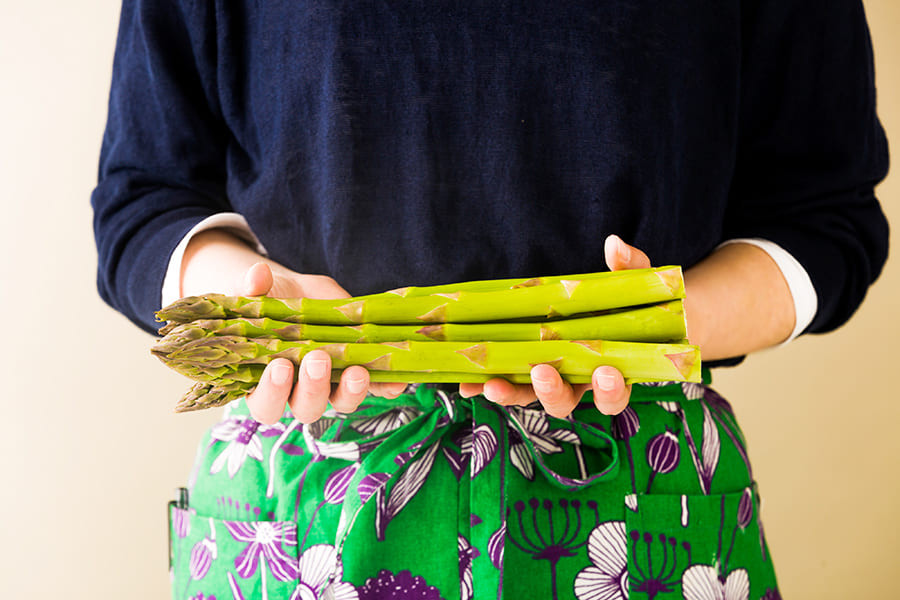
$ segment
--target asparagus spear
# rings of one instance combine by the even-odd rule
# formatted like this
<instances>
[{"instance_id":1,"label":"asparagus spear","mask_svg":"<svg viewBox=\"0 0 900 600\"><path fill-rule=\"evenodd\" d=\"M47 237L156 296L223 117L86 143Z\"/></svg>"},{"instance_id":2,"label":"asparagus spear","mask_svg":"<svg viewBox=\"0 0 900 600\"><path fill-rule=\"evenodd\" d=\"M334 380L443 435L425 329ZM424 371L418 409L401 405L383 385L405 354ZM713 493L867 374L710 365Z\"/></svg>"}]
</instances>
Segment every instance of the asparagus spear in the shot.
<instances>
[{"instance_id":1,"label":"asparagus spear","mask_svg":"<svg viewBox=\"0 0 900 600\"><path fill-rule=\"evenodd\" d=\"M234 379L241 368L253 365L263 365L280 356L298 364L304 355L314 349L321 349L331 355L333 368L342 369L352 365L361 365L372 371L470 373L493 375L527 375L535 364L549 364L558 369L564 378L579 376L589 378L594 369L603 365L617 367L625 377L636 381L657 380L700 381L699 350L694 346L679 344L656 344L591 340L524 342L396 342L376 344L362 343L328 343L309 341L288 342L274 339L249 339L236 336L208 336L185 344L181 349L156 354L172 368L198 380Z\"/></svg>"},{"instance_id":2,"label":"asparagus spear","mask_svg":"<svg viewBox=\"0 0 900 600\"><path fill-rule=\"evenodd\" d=\"M255 364L240 367L232 373L237 379L215 378L215 383L204 381L197 381L176 405L176 412L182 412L222 406L254 391L264 366ZM531 382L530 375L519 373L490 373L427 371L406 372L396 371L370 371L370 380L374 382L437 383L460 383L465 382L482 383L497 376L517 384L527 384ZM567 375L566 380L573 384L583 384L590 383L590 375ZM633 383L641 381L667 381L671 378L634 378L626 377L626 383ZM334 369L332 373L332 381L339 381L342 370ZM691 380L695 380L692 373Z\"/></svg>"},{"instance_id":3,"label":"asparagus spear","mask_svg":"<svg viewBox=\"0 0 900 600\"><path fill-rule=\"evenodd\" d=\"M156 314L159 320L181 323L201 319L216 319L242 317L268 318L296 323L312 323L326 325L339 325L368 323L395 324L483 322L487 321L542 317L549 318L654 303L683 298L684 288L680 267L611 272L580 279L560 278L549 283L480 292L461 290L427 295L387 293L339 300L303 299L279 299L267 297L232 297L215 294L181 299Z\"/></svg>"},{"instance_id":4,"label":"asparagus spear","mask_svg":"<svg viewBox=\"0 0 900 600\"><path fill-rule=\"evenodd\" d=\"M158 349L177 348L190 341L211 335L229 335L250 338L271 338L289 341L312 340L323 342L375 343L401 341L533 341L563 339L599 339L644 342L677 342L686 336L682 300L676 300L664 303L632 309L609 311L603 314L539 322L477 323L450 323L426 325L388 325L366 324L351 326L336 326L301 324L264 318L203 319L183 324L173 324L162 329L166 336L156 344Z\"/></svg>"}]
</instances>

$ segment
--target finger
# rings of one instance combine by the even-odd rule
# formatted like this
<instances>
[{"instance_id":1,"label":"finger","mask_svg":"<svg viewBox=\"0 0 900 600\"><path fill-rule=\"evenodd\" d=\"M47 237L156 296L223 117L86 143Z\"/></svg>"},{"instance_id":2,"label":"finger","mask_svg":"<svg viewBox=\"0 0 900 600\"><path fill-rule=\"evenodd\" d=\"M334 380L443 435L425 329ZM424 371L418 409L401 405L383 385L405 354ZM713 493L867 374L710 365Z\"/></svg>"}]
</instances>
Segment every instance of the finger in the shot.
<instances>
[{"instance_id":1,"label":"finger","mask_svg":"<svg viewBox=\"0 0 900 600\"><path fill-rule=\"evenodd\" d=\"M376 383L370 383L369 390L373 395L390 399L396 398L402 394L406 389L408 385L407 383L399 382L380 382Z\"/></svg>"},{"instance_id":2,"label":"finger","mask_svg":"<svg viewBox=\"0 0 900 600\"><path fill-rule=\"evenodd\" d=\"M319 419L327 408L331 389L330 377L331 367L331 360L328 354L320 350L313 350L303 357L300 365L297 383L291 396L289 403L292 412L297 419L304 423L311 423Z\"/></svg>"},{"instance_id":3,"label":"finger","mask_svg":"<svg viewBox=\"0 0 900 600\"><path fill-rule=\"evenodd\" d=\"M344 370L341 376L340 381L335 391L331 396L331 404L334 409L341 413L350 413L355 411L365 398L369 385L369 376L368 372L365 368L358 366L350 366Z\"/></svg>"},{"instance_id":4,"label":"finger","mask_svg":"<svg viewBox=\"0 0 900 600\"><path fill-rule=\"evenodd\" d=\"M595 405L600 412L607 415L614 415L623 411L628 405L632 386L625 384L623 376L617 369L610 367L599 367L594 372L592 378L592 387Z\"/></svg>"},{"instance_id":5,"label":"finger","mask_svg":"<svg viewBox=\"0 0 900 600\"><path fill-rule=\"evenodd\" d=\"M537 399L533 387L528 385L515 385L504 379L500 378L495 378L488 381L483 384L483 393L486 399L495 403L507 406L511 405L526 406L532 403Z\"/></svg>"},{"instance_id":6,"label":"finger","mask_svg":"<svg viewBox=\"0 0 900 600\"><path fill-rule=\"evenodd\" d=\"M459 394L464 398L470 398L483 393L484 391L484 384L480 383L459 383Z\"/></svg>"},{"instance_id":7,"label":"finger","mask_svg":"<svg viewBox=\"0 0 900 600\"><path fill-rule=\"evenodd\" d=\"M616 235L611 235L606 238L604 246L605 261L610 270L614 271L627 269L650 268L651 262L644 252L636 248L625 243L621 238Z\"/></svg>"},{"instance_id":8,"label":"finger","mask_svg":"<svg viewBox=\"0 0 900 600\"><path fill-rule=\"evenodd\" d=\"M259 262L249 268L238 288L238 295L251 296L255 296L267 294L273 285L274 279L271 269L267 263Z\"/></svg>"},{"instance_id":9,"label":"finger","mask_svg":"<svg viewBox=\"0 0 900 600\"><path fill-rule=\"evenodd\" d=\"M247 396L246 402L251 415L256 421L266 424L274 424L283 416L286 403L290 395L294 377L294 366L288 359L279 358L272 361L265 369L255 390Z\"/></svg>"},{"instance_id":10,"label":"finger","mask_svg":"<svg viewBox=\"0 0 900 600\"><path fill-rule=\"evenodd\" d=\"M303 279L301 296L316 299L330 299L349 298L350 294L331 277L320 275L305 275Z\"/></svg>"},{"instance_id":11,"label":"finger","mask_svg":"<svg viewBox=\"0 0 900 600\"><path fill-rule=\"evenodd\" d=\"M551 416L559 418L566 418L578 403L580 398L569 384L562 379L557 370L548 365L537 365L531 369L532 385L539 400L547 413Z\"/></svg>"}]
</instances>

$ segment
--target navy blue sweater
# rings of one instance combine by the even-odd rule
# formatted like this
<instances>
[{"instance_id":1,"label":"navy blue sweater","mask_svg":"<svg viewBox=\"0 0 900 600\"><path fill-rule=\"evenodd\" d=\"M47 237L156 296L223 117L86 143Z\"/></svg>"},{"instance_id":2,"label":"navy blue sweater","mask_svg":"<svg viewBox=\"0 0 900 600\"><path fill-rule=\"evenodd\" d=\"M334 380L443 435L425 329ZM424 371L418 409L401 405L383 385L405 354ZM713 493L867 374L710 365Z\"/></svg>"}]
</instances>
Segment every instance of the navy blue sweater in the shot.
<instances>
[{"instance_id":1,"label":"navy blue sweater","mask_svg":"<svg viewBox=\"0 0 900 600\"><path fill-rule=\"evenodd\" d=\"M819 310L809 330L819 332L838 327L854 312L887 257L888 228L872 188L888 171L887 144L876 114L871 46L860 0L736 0L517 2L512 0L436 1L309 0L223 1L125 0L121 20L97 187L93 195L101 296L147 330L152 330L169 253L192 226L205 217L224 210L242 213L274 259L298 271L331 275L354 295L405 285L602 270L604 237L613 232L646 251L655 264L693 265L729 237L763 237L781 245L804 265L818 293Z\"/></svg>"}]
</instances>

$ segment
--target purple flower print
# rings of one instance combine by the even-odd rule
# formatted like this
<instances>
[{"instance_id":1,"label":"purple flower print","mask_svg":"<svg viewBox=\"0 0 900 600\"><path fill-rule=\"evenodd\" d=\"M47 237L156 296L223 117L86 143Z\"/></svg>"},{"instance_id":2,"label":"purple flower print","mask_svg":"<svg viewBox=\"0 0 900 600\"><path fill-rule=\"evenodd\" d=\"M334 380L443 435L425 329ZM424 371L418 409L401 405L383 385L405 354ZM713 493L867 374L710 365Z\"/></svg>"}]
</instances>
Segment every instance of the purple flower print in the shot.
<instances>
[{"instance_id":1,"label":"purple flower print","mask_svg":"<svg viewBox=\"0 0 900 600\"><path fill-rule=\"evenodd\" d=\"M488 544L488 552L490 560L493 566L498 569L502 568L504 556L505 541L507 526L505 522L504 522L501 527L490 536Z\"/></svg>"},{"instance_id":2,"label":"purple flower print","mask_svg":"<svg viewBox=\"0 0 900 600\"><path fill-rule=\"evenodd\" d=\"M443 600L437 588L428 585L426 581L420 576L413 576L407 569L396 574L386 570L381 570L377 577L368 579L365 584L357 589L359 600Z\"/></svg>"},{"instance_id":3,"label":"purple flower print","mask_svg":"<svg viewBox=\"0 0 900 600\"><path fill-rule=\"evenodd\" d=\"M713 477L718 465L721 444L717 425L706 403L701 403L704 414L702 446L698 448L692 432L688 423L684 410L678 402L656 402L659 406L668 412L675 414L679 417L683 425L683 432L699 481L702 494L709 494Z\"/></svg>"},{"instance_id":4,"label":"purple flower print","mask_svg":"<svg viewBox=\"0 0 900 600\"><path fill-rule=\"evenodd\" d=\"M199 580L205 577L217 555L217 550L215 541L206 537L196 543L192 549L190 557L189 568L192 580Z\"/></svg>"},{"instance_id":5,"label":"purple flower print","mask_svg":"<svg viewBox=\"0 0 900 600\"><path fill-rule=\"evenodd\" d=\"M494 457L497 452L499 444L495 433L488 425L482 424L475 428L472 434L471 449L471 472L470 477L475 478Z\"/></svg>"},{"instance_id":6,"label":"purple flower print","mask_svg":"<svg viewBox=\"0 0 900 600\"><path fill-rule=\"evenodd\" d=\"M745 569L739 568L729 572L728 565L735 540L735 534L742 518L747 518L747 510L745 506L742 517L740 504L738 510L738 519L732 531L731 543L723 562L721 554L722 548L722 539L726 522L726 510L725 499L723 495L720 505L721 519L719 529L719 548L712 565L696 564L689 567L684 573L682 579L682 589L685 600L748 600L749 594L749 576Z\"/></svg>"},{"instance_id":7,"label":"purple flower print","mask_svg":"<svg viewBox=\"0 0 900 600\"><path fill-rule=\"evenodd\" d=\"M353 463L330 474L326 481L324 488L324 498L315 508L312 514L308 519L308 524L302 540L300 544L301 549L304 546L315 521L316 516L321 509L325 504L338 505L343 503L350 483L357 471L360 465L359 463Z\"/></svg>"},{"instance_id":8,"label":"purple flower print","mask_svg":"<svg viewBox=\"0 0 900 600\"><path fill-rule=\"evenodd\" d=\"M649 493L654 479L657 474L664 474L672 472L678 465L680 458L680 450L678 438L667 426L665 431L652 437L646 447L646 455L648 464L651 468L651 472L647 486L647 493Z\"/></svg>"},{"instance_id":9,"label":"purple flower print","mask_svg":"<svg viewBox=\"0 0 900 600\"><path fill-rule=\"evenodd\" d=\"M176 535L180 540L188 536L190 532L190 521L191 515L197 512L192 509L188 509L174 508L172 514L172 527Z\"/></svg>"},{"instance_id":10,"label":"purple flower print","mask_svg":"<svg viewBox=\"0 0 900 600\"><path fill-rule=\"evenodd\" d=\"M626 440L632 438L640 429L640 422L639 417L636 412L631 406L627 406L622 412L612 417L611 430L612 437L617 440Z\"/></svg>"},{"instance_id":11,"label":"purple flower print","mask_svg":"<svg viewBox=\"0 0 900 600\"><path fill-rule=\"evenodd\" d=\"M640 420L636 411L631 406L627 406L621 413L612 417L611 428L611 433L614 439L624 441L626 448L626 455L628 460L631 478L632 488L632 492L637 492L636 485L634 463L633 455L630 443L630 439L640 431Z\"/></svg>"},{"instance_id":12,"label":"purple flower print","mask_svg":"<svg viewBox=\"0 0 900 600\"><path fill-rule=\"evenodd\" d=\"M627 600L629 592L629 583L627 565L627 541L624 521L607 521L594 528L588 539L587 552L592 565L577 573L574 584L574 592L577 600Z\"/></svg>"},{"instance_id":13,"label":"purple flower print","mask_svg":"<svg viewBox=\"0 0 900 600\"><path fill-rule=\"evenodd\" d=\"M744 461L751 479L753 478L752 470L746 450L746 442L741 431L736 422L733 410L729 402L707 385L686 382L682 384L682 390L687 399L699 399L705 407L711 413L711 417L720 425L725 433L730 439Z\"/></svg>"},{"instance_id":14,"label":"purple flower print","mask_svg":"<svg viewBox=\"0 0 900 600\"><path fill-rule=\"evenodd\" d=\"M535 477L535 466L534 459L520 433L513 423L517 421L538 453L545 454L561 453L563 449L559 442L563 442L576 445L580 444L580 439L576 433L569 429L557 429L551 430L549 426L549 417L545 411L512 406L506 408L509 416L509 453L510 461L513 465L526 479L533 481Z\"/></svg>"},{"instance_id":15,"label":"purple flower print","mask_svg":"<svg viewBox=\"0 0 900 600\"><path fill-rule=\"evenodd\" d=\"M739 502L737 518L738 525L743 531L750 523L753 516L753 502L752 491L749 487L744 489Z\"/></svg>"},{"instance_id":16,"label":"purple flower print","mask_svg":"<svg viewBox=\"0 0 900 600\"><path fill-rule=\"evenodd\" d=\"M780 593L777 589L768 588L765 593L759 600L782 600Z\"/></svg>"},{"instance_id":17,"label":"purple flower print","mask_svg":"<svg viewBox=\"0 0 900 600\"><path fill-rule=\"evenodd\" d=\"M366 503L373 494L381 490L390 478L390 474L382 472L376 472L364 476L357 486L357 492L362 503Z\"/></svg>"},{"instance_id":18,"label":"purple flower print","mask_svg":"<svg viewBox=\"0 0 900 600\"><path fill-rule=\"evenodd\" d=\"M261 428L271 429L271 426L265 426L251 418L239 417L230 417L213 426L211 430L211 438L216 441L227 442L225 449L215 459L210 469L210 474L215 474L221 471L227 465L227 472L231 479L244 464L248 456L258 461L263 461L261 440L259 436Z\"/></svg>"},{"instance_id":19,"label":"purple flower print","mask_svg":"<svg viewBox=\"0 0 900 600\"><path fill-rule=\"evenodd\" d=\"M319 461L329 458L336 458L349 461L358 461L360 457L360 453L359 444L355 442L326 442L319 439L314 435L314 424L305 424L302 429L305 443L314 456L315 460Z\"/></svg>"},{"instance_id":20,"label":"purple flower print","mask_svg":"<svg viewBox=\"0 0 900 600\"><path fill-rule=\"evenodd\" d=\"M641 534L638 530L634 530L629 533L632 540L632 561L633 565L631 587L633 591L645 593L650 600L661 594L666 594L673 591L678 582L679 568L679 545L676 538L662 534L655 536L648 532ZM691 564L691 546L687 541L680 544L686 559L686 564ZM654 561L652 547L657 541L662 548L662 561ZM642 540L646 547L646 553L638 551Z\"/></svg>"},{"instance_id":21,"label":"purple flower print","mask_svg":"<svg viewBox=\"0 0 900 600\"><path fill-rule=\"evenodd\" d=\"M731 572L725 577L720 577L718 569L713 566L698 564L690 567L685 571L682 580L682 589L684 600L749 600L749 577L745 569L737 569Z\"/></svg>"},{"instance_id":22,"label":"purple flower print","mask_svg":"<svg viewBox=\"0 0 900 600\"><path fill-rule=\"evenodd\" d=\"M706 390L708 389L707 386L701 383L691 382L681 382L682 393L687 400L696 400L704 397Z\"/></svg>"},{"instance_id":23,"label":"purple flower print","mask_svg":"<svg viewBox=\"0 0 900 600\"><path fill-rule=\"evenodd\" d=\"M297 560L285 552L283 546L292 547L297 546L297 528L294 523L261 521L253 522L224 521L224 524L234 539L247 545L235 559L234 563L238 574L245 579L253 576L259 563L267 564L273 575L280 581L290 581L297 576Z\"/></svg>"},{"instance_id":24,"label":"purple flower print","mask_svg":"<svg viewBox=\"0 0 900 600\"><path fill-rule=\"evenodd\" d=\"M356 431L368 437L371 437L394 431L404 425L408 424L422 413L422 410L409 406L401 406L378 414L370 417L354 418L350 421L350 427Z\"/></svg>"},{"instance_id":25,"label":"purple flower print","mask_svg":"<svg viewBox=\"0 0 900 600\"><path fill-rule=\"evenodd\" d=\"M210 596L205 595L201 592L196 595L191 597L189 600L216 600L216 596L214 595L208 595Z\"/></svg>"},{"instance_id":26,"label":"purple flower print","mask_svg":"<svg viewBox=\"0 0 900 600\"><path fill-rule=\"evenodd\" d=\"M420 455L406 464L405 469L396 479L396 481L388 494L381 494L377 495L378 503L378 517L375 524L376 528L376 536L378 540L384 540L385 530L389 523L412 499L422 487L433 466L440 444L433 444L421 451Z\"/></svg>"},{"instance_id":27,"label":"purple flower print","mask_svg":"<svg viewBox=\"0 0 900 600\"><path fill-rule=\"evenodd\" d=\"M557 565L562 558L576 555L574 551L588 544L588 539L578 540L582 535L581 501L577 500L560 499L557 507L549 498L541 502L536 498L531 498L528 503L532 513L532 519L522 519L526 509L524 501L517 501L514 505L514 509L517 514L518 535L514 535L515 530L511 528L507 539L521 551L529 555L535 560L546 560L550 566L551 587L553 600L558 597L557 582ZM560 527L558 521L554 525L553 510L561 507L565 526ZM587 502L588 509L594 512L595 525L599 525L599 519L596 502L592 500ZM538 513L546 510L546 526L538 518ZM530 521L530 526L526 526L526 521Z\"/></svg>"},{"instance_id":28,"label":"purple flower print","mask_svg":"<svg viewBox=\"0 0 900 600\"><path fill-rule=\"evenodd\" d=\"M708 407L704 402L703 407L704 416L703 433L703 439L701 447L702 464L700 466L700 472L705 484L706 493L709 493L712 479L718 464L719 459L721 442L717 425L710 412Z\"/></svg>"},{"instance_id":29,"label":"purple flower print","mask_svg":"<svg viewBox=\"0 0 900 600\"><path fill-rule=\"evenodd\" d=\"M324 500L330 504L340 504L344 502L345 495L351 481L360 466L359 463L354 463L332 473L326 481L324 488Z\"/></svg>"},{"instance_id":30,"label":"purple flower print","mask_svg":"<svg viewBox=\"0 0 900 600\"><path fill-rule=\"evenodd\" d=\"M475 557L479 556L479 551L468 543L465 537L458 535L458 555L460 583L460 600L471 600L474 596L474 586L472 570L472 563Z\"/></svg>"},{"instance_id":31,"label":"purple flower print","mask_svg":"<svg viewBox=\"0 0 900 600\"><path fill-rule=\"evenodd\" d=\"M290 597L290 600L316 600L320 598L327 598L333 600L358 600L359 596L356 589L352 584L342 581L343 568L334 547L327 544L318 544L310 547L302 553L298 565L298 574L299 584Z\"/></svg>"}]
</instances>

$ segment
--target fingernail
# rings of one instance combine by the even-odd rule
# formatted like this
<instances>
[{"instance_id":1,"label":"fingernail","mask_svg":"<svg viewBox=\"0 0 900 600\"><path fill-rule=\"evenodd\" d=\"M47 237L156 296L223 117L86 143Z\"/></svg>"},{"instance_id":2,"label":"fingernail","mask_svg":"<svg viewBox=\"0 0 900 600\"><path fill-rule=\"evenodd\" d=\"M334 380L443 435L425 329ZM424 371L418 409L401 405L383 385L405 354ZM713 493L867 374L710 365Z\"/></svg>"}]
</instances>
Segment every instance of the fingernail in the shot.
<instances>
[{"instance_id":1,"label":"fingernail","mask_svg":"<svg viewBox=\"0 0 900 600\"><path fill-rule=\"evenodd\" d=\"M288 365L280 363L272 366L270 378L273 384L281 386L289 383L293 372L292 368Z\"/></svg>"},{"instance_id":2,"label":"fingernail","mask_svg":"<svg viewBox=\"0 0 900 600\"><path fill-rule=\"evenodd\" d=\"M328 365L327 361L320 359L312 359L306 363L306 369L308 376L312 379L317 380L324 379L328 374Z\"/></svg>"},{"instance_id":3,"label":"fingernail","mask_svg":"<svg viewBox=\"0 0 900 600\"><path fill-rule=\"evenodd\" d=\"M348 379L346 383L347 390L351 393L356 394L360 393L365 390L366 384L365 379Z\"/></svg>"},{"instance_id":4,"label":"fingernail","mask_svg":"<svg viewBox=\"0 0 900 600\"><path fill-rule=\"evenodd\" d=\"M532 377L532 385L536 391L541 392L548 392L552 391L552 381L548 380Z\"/></svg>"},{"instance_id":5,"label":"fingernail","mask_svg":"<svg viewBox=\"0 0 900 600\"><path fill-rule=\"evenodd\" d=\"M628 262L631 257L631 250L627 244L620 238L617 237L618 251L620 257L624 262Z\"/></svg>"},{"instance_id":6,"label":"fingernail","mask_svg":"<svg viewBox=\"0 0 900 600\"><path fill-rule=\"evenodd\" d=\"M604 391L611 391L615 389L616 385L616 377L609 375L599 374L595 376L594 382L597 388Z\"/></svg>"}]
</instances>

